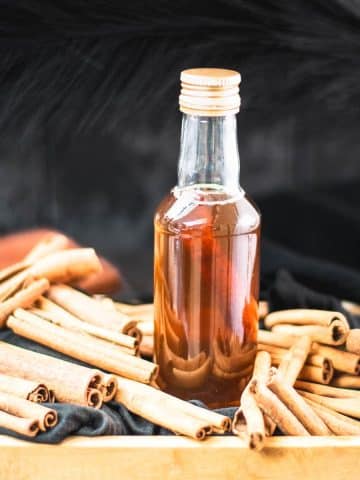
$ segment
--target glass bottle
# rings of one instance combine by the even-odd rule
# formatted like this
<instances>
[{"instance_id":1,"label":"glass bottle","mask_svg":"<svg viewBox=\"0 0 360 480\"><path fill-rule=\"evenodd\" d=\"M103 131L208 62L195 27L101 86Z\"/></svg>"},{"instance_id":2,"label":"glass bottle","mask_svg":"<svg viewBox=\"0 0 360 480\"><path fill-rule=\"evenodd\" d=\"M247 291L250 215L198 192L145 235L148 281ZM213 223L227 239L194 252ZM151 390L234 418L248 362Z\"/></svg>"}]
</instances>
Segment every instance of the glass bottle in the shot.
<instances>
[{"instance_id":1,"label":"glass bottle","mask_svg":"<svg viewBox=\"0 0 360 480\"><path fill-rule=\"evenodd\" d=\"M184 399L199 399L212 408L223 407L238 404L240 395L251 375L256 352L258 316L260 217L258 210L239 185L239 157L237 141L236 115L240 105L239 88L240 74L231 70L213 69L191 69L181 73L182 88L180 98L180 109L183 113L180 154L178 168L178 184L160 204L155 215L154 295L155 315L155 358L160 367L159 385L163 390Z\"/></svg>"}]
</instances>

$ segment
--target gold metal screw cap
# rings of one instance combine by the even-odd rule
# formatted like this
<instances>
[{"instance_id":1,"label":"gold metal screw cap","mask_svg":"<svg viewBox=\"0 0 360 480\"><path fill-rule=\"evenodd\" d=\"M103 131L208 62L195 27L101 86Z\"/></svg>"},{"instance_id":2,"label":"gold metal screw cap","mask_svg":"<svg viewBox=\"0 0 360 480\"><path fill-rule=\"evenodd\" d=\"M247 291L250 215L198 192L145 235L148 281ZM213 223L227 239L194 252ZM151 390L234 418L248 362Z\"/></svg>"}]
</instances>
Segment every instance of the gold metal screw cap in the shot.
<instances>
[{"instance_id":1,"label":"gold metal screw cap","mask_svg":"<svg viewBox=\"0 0 360 480\"><path fill-rule=\"evenodd\" d=\"M185 113L194 115L215 116L221 116L238 112L240 107L239 85L241 81L240 73L233 70L210 68L198 68L185 70L181 74L181 91L179 99L180 110Z\"/></svg>"}]
</instances>

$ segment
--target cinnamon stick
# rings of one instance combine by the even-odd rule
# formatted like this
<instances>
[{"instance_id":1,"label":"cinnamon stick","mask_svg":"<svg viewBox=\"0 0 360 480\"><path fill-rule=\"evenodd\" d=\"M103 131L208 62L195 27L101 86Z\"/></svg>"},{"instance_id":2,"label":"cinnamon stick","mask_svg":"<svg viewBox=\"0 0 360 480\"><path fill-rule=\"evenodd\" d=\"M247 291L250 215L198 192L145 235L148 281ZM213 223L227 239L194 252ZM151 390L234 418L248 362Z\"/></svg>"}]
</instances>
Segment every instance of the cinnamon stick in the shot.
<instances>
[{"instance_id":1,"label":"cinnamon stick","mask_svg":"<svg viewBox=\"0 0 360 480\"><path fill-rule=\"evenodd\" d=\"M42 405L6 393L0 392L0 410L5 411L5 412L18 417L31 419L37 421L41 431L45 431L46 429L54 427L57 423L58 419L56 410L50 409Z\"/></svg>"},{"instance_id":2,"label":"cinnamon stick","mask_svg":"<svg viewBox=\"0 0 360 480\"><path fill-rule=\"evenodd\" d=\"M288 357L286 364L286 371L282 372L284 377L287 384L292 386L295 382L299 375L304 369L305 363L311 348L312 343L310 337L306 336L298 338L289 350Z\"/></svg>"},{"instance_id":3,"label":"cinnamon stick","mask_svg":"<svg viewBox=\"0 0 360 480\"><path fill-rule=\"evenodd\" d=\"M100 261L93 248L74 248L53 253L37 261L26 271L28 278L32 278L36 279L44 277L48 279L51 283L53 282L64 283L77 280L91 274L101 271L102 267Z\"/></svg>"},{"instance_id":4,"label":"cinnamon stick","mask_svg":"<svg viewBox=\"0 0 360 480\"><path fill-rule=\"evenodd\" d=\"M26 287L18 292L13 296L4 302L0 303L0 328L3 328L8 317L14 310L20 307L26 308L31 306L50 286L49 281L44 278L39 280L38 280L31 283Z\"/></svg>"},{"instance_id":5,"label":"cinnamon stick","mask_svg":"<svg viewBox=\"0 0 360 480\"><path fill-rule=\"evenodd\" d=\"M263 350L269 352L271 355L272 361L274 365L279 365L283 357L287 354L288 350L287 349L271 345L262 344L258 344L258 350ZM314 353L310 353L306 360L306 364L315 366L328 369L330 360L324 356L320 354Z\"/></svg>"},{"instance_id":6,"label":"cinnamon stick","mask_svg":"<svg viewBox=\"0 0 360 480\"><path fill-rule=\"evenodd\" d=\"M116 376L111 374L104 374L102 382L100 388L101 391L103 396L103 400L104 402L108 402L112 400L115 396L116 395L117 387L118 384Z\"/></svg>"},{"instance_id":7,"label":"cinnamon stick","mask_svg":"<svg viewBox=\"0 0 360 480\"><path fill-rule=\"evenodd\" d=\"M62 285L51 286L47 296L54 302L66 310L85 322L109 329L124 333L127 326L136 326L136 322L131 321L127 316L116 311L112 311L102 306L101 303L86 295L68 286Z\"/></svg>"},{"instance_id":8,"label":"cinnamon stick","mask_svg":"<svg viewBox=\"0 0 360 480\"><path fill-rule=\"evenodd\" d=\"M27 268L23 269L0 284L0 301L4 301L25 285L37 279L46 278L51 282L67 282L79 279L92 273L95 273L101 270L101 264L93 249L86 248L72 249L57 252L47 256L32 264Z\"/></svg>"},{"instance_id":9,"label":"cinnamon stick","mask_svg":"<svg viewBox=\"0 0 360 480\"><path fill-rule=\"evenodd\" d=\"M138 344L137 340L133 337L128 336L114 330L111 330L88 323L83 321L71 314L55 303L43 297L40 297L37 302L37 309L33 312L58 325L68 329L87 333L94 336L122 346L136 351Z\"/></svg>"},{"instance_id":10,"label":"cinnamon stick","mask_svg":"<svg viewBox=\"0 0 360 480\"><path fill-rule=\"evenodd\" d=\"M265 386L253 379L250 384L250 391L254 394L257 403L264 413L270 417L273 421L285 435L305 436L309 436L310 434L291 411L282 403L278 397Z\"/></svg>"},{"instance_id":11,"label":"cinnamon stick","mask_svg":"<svg viewBox=\"0 0 360 480\"><path fill-rule=\"evenodd\" d=\"M311 382L298 380L295 384L295 388L304 391L320 395L337 398L351 398L353 397L360 398L360 390L355 390L343 388L339 388L327 385L320 384Z\"/></svg>"},{"instance_id":12,"label":"cinnamon stick","mask_svg":"<svg viewBox=\"0 0 360 480\"><path fill-rule=\"evenodd\" d=\"M8 266L0 270L0 283L1 283L19 273L29 267L31 263L25 261L21 261Z\"/></svg>"},{"instance_id":13,"label":"cinnamon stick","mask_svg":"<svg viewBox=\"0 0 360 480\"><path fill-rule=\"evenodd\" d=\"M28 277L28 268L17 273L4 281L0 285L0 302L4 301L23 287L25 281Z\"/></svg>"},{"instance_id":14,"label":"cinnamon stick","mask_svg":"<svg viewBox=\"0 0 360 480\"><path fill-rule=\"evenodd\" d=\"M4 428L28 437L35 437L38 433L40 429L39 428L38 421L33 419L25 418L21 418L7 413L0 410L0 427Z\"/></svg>"},{"instance_id":15,"label":"cinnamon stick","mask_svg":"<svg viewBox=\"0 0 360 480\"><path fill-rule=\"evenodd\" d=\"M115 307L116 308L124 313L129 315L134 316L136 315L140 317L143 315L153 315L154 313L154 305L153 303L143 304L137 304L135 305L118 302L113 302Z\"/></svg>"},{"instance_id":16,"label":"cinnamon stick","mask_svg":"<svg viewBox=\"0 0 360 480\"><path fill-rule=\"evenodd\" d=\"M39 403L49 402L49 391L47 387L43 384L35 381L27 380L22 378L1 374L0 375L0 392L11 394L27 400Z\"/></svg>"},{"instance_id":17,"label":"cinnamon stick","mask_svg":"<svg viewBox=\"0 0 360 480\"><path fill-rule=\"evenodd\" d=\"M331 382L333 375L333 368L331 363L324 363L323 367L319 367L310 365L304 365L297 378L308 381L315 382L327 385Z\"/></svg>"},{"instance_id":18,"label":"cinnamon stick","mask_svg":"<svg viewBox=\"0 0 360 480\"><path fill-rule=\"evenodd\" d=\"M142 321L137 321L136 326L141 332L143 336L153 336L154 334L154 322L152 321L146 321L140 320ZM130 317L133 318L134 320L134 317Z\"/></svg>"},{"instance_id":19,"label":"cinnamon stick","mask_svg":"<svg viewBox=\"0 0 360 480\"><path fill-rule=\"evenodd\" d=\"M266 301L261 301L260 299L259 303L259 307L258 312L260 320L261 319L265 318L268 314L269 313L269 309L268 302Z\"/></svg>"},{"instance_id":20,"label":"cinnamon stick","mask_svg":"<svg viewBox=\"0 0 360 480\"><path fill-rule=\"evenodd\" d=\"M269 389L273 392L296 417L309 433L313 435L328 435L330 434L329 430L321 419L306 402L296 391L292 386L286 384L279 374L272 375L268 384Z\"/></svg>"},{"instance_id":21,"label":"cinnamon stick","mask_svg":"<svg viewBox=\"0 0 360 480\"><path fill-rule=\"evenodd\" d=\"M287 310L276 311L268 314L264 321L266 327L270 329L276 325L283 324L304 326L305 325L318 325L327 327L331 325L339 325L344 329L349 330L349 326L346 317L341 312L311 309L291 309Z\"/></svg>"},{"instance_id":22,"label":"cinnamon stick","mask_svg":"<svg viewBox=\"0 0 360 480\"><path fill-rule=\"evenodd\" d=\"M314 402L343 414L356 418L360 418L360 398L336 398L328 397L307 392L303 391L298 391L302 396L311 400Z\"/></svg>"},{"instance_id":23,"label":"cinnamon stick","mask_svg":"<svg viewBox=\"0 0 360 480\"><path fill-rule=\"evenodd\" d=\"M140 354L146 357L152 357L154 353L154 337L151 335L144 335L139 346L139 348Z\"/></svg>"},{"instance_id":24,"label":"cinnamon stick","mask_svg":"<svg viewBox=\"0 0 360 480\"><path fill-rule=\"evenodd\" d=\"M328 358L332 361L334 368L339 371L355 375L360 375L360 356L355 354L331 347L314 343L312 349L315 352Z\"/></svg>"},{"instance_id":25,"label":"cinnamon stick","mask_svg":"<svg viewBox=\"0 0 360 480\"><path fill-rule=\"evenodd\" d=\"M346 350L353 353L357 355L360 355L360 328L356 329L351 329L348 335L346 342Z\"/></svg>"},{"instance_id":26,"label":"cinnamon stick","mask_svg":"<svg viewBox=\"0 0 360 480\"><path fill-rule=\"evenodd\" d=\"M290 348L294 343L297 339L297 337L293 335L286 334L272 331L263 330L259 329L258 332L258 343L264 345L270 345L277 346L283 348Z\"/></svg>"},{"instance_id":27,"label":"cinnamon stick","mask_svg":"<svg viewBox=\"0 0 360 480\"><path fill-rule=\"evenodd\" d=\"M357 376L345 374L339 374L341 375L336 375L333 379L331 383L334 386L338 387L356 389L360 389L360 376Z\"/></svg>"},{"instance_id":28,"label":"cinnamon stick","mask_svg":"<svg viewBox=\"0 0 360 480\"><path fill-rule=\"evenodd\" d=\"M51 233L36 244L25 257L25 262L33 263L44 257L56 252L67 249L69 245L69 239L65 235L58 233Z\"/></svg>"},{"instance_id":29,"label":"cinnamon stick","mask_svg":"<svg viewBox=\"0 0 360 480\"><path fill-rule=\"evenodd\" d=\"M118 376L118 389L115 399L122 404L132 412L154 423L170 430L176 433L189 436L198 440L202 440L213 431L220 432L227 431L230 427L230 419L227 417L194 405L172 396L150 386L138 383Z\"/></svg>"},{"instance_id":30,"label":"cinnamon stick","mask_svg":"<svg viewBox=\"0 0 360 480\"><path fill-rule=\"evenodd\" d=\"M263 449L266 430L264 416L250 390L249 383L241 395L241 396L239 409L235 412L232 428L233 433L242 437L245 438L250 449L259 450ZM255 359L253 375L252 376L252 380L256 380L261 383L267 384L271 362L270 355L266 352L258 352Z\"/></svg>"},{"instance_id":31,"label":"cinnamon stick","mask_svg":"<svg viewBox=\"0 0 360 480\"><path fill-rule=\"evenodd\" d=\"M330 326L314 325L302 325L280 324L275 325L272 329L273 332L297 336L301 336L306 335L311 337L313 341L318 341L316 342L332 345L341 345L345 343L349 328L341 322L333 321Z\"/></svg>"},{"instance_id":32,"label":"cinnamon stick","mask_svg":"<svg viewBox=\"0 0 360 480\"><path fill-rule=\"evenodd\" d=\"M75 364L32 351L11 345L4 342L0 342L0 372L10 375L36 381L45 384L49 389L54 390L57 400L66 403L73 403L88 406L90 402L89 399L89 391L99 386L103 375L97 370Z\"/></svg>"},{"instance_id":33,"label":"cinnamon stick","mask_svg":"<svg viewBox=\"0 0 360 480\"><path fill-rule=\"evenodd\" d=\"M103 342L98 339L71 331L50 323L28 312L18 312L8 319L8 325L13 331L19 335L37 342L71 357L90 364L96 367L146 383L150 383L155 379L158 369L157 365L137 357L130 356L118 349L113 345Z\"/></svg>"},{"instance_id":34,"label":"cinnamon stick","mask_svg":"<svg viewBox=\"0 0 360 480\"><path fill-rule=\"evenodd\" d=\"M312 400L305 398L306 401L322 419L331 431L336 435L360 435L360 422L343 415L312 401Z\"/></svg>"}]
</instances>

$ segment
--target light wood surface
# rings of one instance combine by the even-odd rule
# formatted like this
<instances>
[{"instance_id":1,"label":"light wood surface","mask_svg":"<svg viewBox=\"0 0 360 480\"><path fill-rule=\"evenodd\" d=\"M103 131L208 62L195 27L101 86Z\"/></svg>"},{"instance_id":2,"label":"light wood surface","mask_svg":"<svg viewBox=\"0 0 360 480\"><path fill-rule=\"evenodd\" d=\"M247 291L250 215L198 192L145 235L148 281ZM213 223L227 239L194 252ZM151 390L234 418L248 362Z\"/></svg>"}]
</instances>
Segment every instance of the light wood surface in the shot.
<instances>
[{"instance_id":1,"label":"light wood surface","mask_svg":"<svg viewBox=\"0 0 360 480\"><path fill-rule=\"evenodd\" d=\"M122 479L127 480L233 480L276 480L307 480L358 479L360 468L360 437L276 437L268 439L267 446L262 452L249 451L242 440L236 437L213 437L201 443L181 437L146 437L134 436L89 438L85 437L73 437L56 446L37 444L0 436L0 480L93 480L97 479L106 480Z\"/></svg>"}]
</instances>

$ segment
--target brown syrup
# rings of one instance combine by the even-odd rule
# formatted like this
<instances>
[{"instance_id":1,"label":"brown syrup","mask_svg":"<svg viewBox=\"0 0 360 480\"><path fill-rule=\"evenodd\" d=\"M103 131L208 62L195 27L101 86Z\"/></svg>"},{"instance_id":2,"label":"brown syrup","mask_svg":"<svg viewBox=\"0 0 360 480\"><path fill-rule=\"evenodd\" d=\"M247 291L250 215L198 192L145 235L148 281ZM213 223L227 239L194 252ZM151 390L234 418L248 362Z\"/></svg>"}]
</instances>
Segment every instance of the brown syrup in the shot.
<instances>
[{"instance_id":1,"label":"brown syrup","mask_svg":"<svg viewBox=\"0 0 360 480\"><path fill-rule=\"evenodd\" d=\"M212 408L228 406L239 403L239 397L251 375L255 356L258 318L259 257L260 217L254 205L240 191L234 196L220 190L192 189L174 190L159 206L155 219L155 357L160 366L159 386L164 390L183 399L199 399Z\"/></svg>"}]
</instances>

